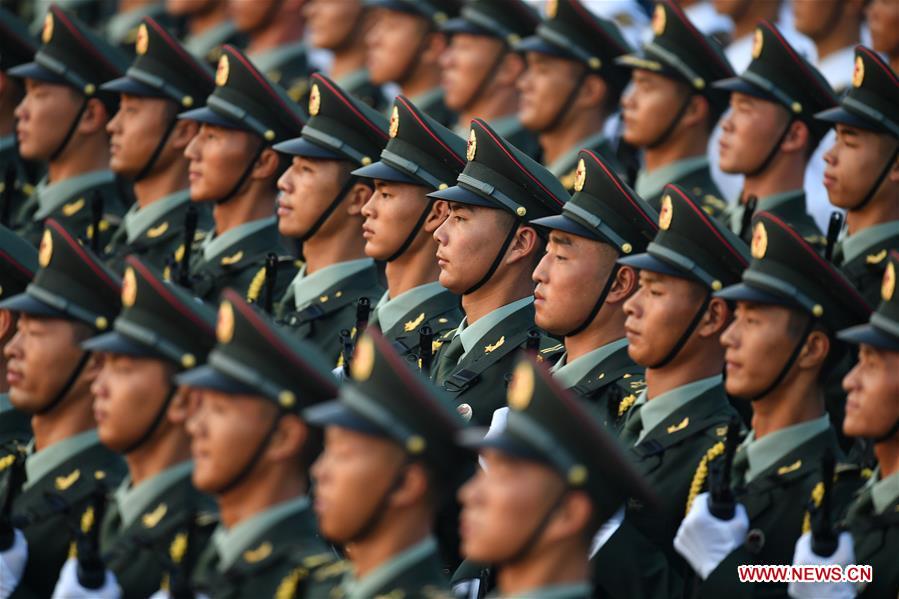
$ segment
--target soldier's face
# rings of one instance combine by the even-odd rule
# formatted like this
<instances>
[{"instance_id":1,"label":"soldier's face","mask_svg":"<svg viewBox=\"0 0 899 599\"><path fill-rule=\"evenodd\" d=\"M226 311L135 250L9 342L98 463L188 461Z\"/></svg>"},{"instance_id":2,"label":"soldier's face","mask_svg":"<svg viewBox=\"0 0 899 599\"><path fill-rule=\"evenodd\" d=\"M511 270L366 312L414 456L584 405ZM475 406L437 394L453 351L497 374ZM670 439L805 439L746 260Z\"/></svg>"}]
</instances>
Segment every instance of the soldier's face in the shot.
<instances>
[{"instance_id":1,"label":"soldier's face","mask_svg":"<svg viewBox=\"0 0 899 599\"><path fill-rule=\"evenodd\" d=\"M362 214L365 219L362 232L365 239L365 254L377 260L385 260L397 251L411 232L412 227L417 223L423 211L429 207L429 201L424 197L428 190L422 186L377 180L375 184L375 190L369 199L362 208ZM427 232L420 229L409 249L414 251L430 240Z\"/></svg>"},{"instance_id":2,"label":"soldier's face","mask_svg":"<svg viewBox=\"0 0 899 599\"><path fill-rule=\"evenodd\" d=\"M625 326L629 355L637 363L644 366L658 363L665 358L682 334L688 323L691 322L702 303L705 291L699 284L682 278L643 270L639 275L639 285L635 294L625 302L624 309L627 316ZM697 336L695 332L678 355L689 355L690 342ZM677 357L671 364L676 364Z\"/></svg>"},{"instance_id":3,"label":"soldier's face","mask_svg":"<svg viewBox=\"0 0 899 599\"><path fill-rule=\"evenodd\" d=\"M197 399L194 410L188 421L187 429L191 439L191 452L194 463L193 482L196 488L204 492L213 493L229 484L247 464L269 430L277 409L268 401L256 396L224 393L209 389L195 390ZM252 484L253 475L246 477L246 482Z\"/></svg>"},{"instance_id":4,"label":"soldier's face","mask_svg":"<svg viewBox=\"0 0 899 599\"><path fill-rule=\"evenodd\" d=\"M10 400L13 406L26 413L35 413L47 405L63 387L83 355L76 324L62 319L42 318L21 314L17 323L17 332L4 348L4 355L7 361L7 378ZM83 373L79 381L85 378ZM81 387L80 381L75 387Z\"/></svg>"},{"instance_id":5,"label":"soldier's face","mask_svg":"<svg viewBox=\"0 0 899 599\"><path fill-rule=\"evenodd\" d=\"M578 73L583 67L574 61L529 51L526 56L527 67L524 73L518 80L518 88L521 93L518 116L525 127L535 131L539 131L550 125L563 106L578 78Z\"/></svg>"},{"instance_id":6,"label":"soldier's face","mask_svg":"<svg viewBox=\"0 0 899 599\"><path fill-rule=\"evenodd\" d=\"M348 38L357 26L363 10L362 3L358 0L309 0L304 7L310 41L314 47L328 49L339 49L348 42Z\"/></svg>"},{"instance_id":7,"label":"soldier's face","mask_svg":"<svg viewBox=\"0 0 899 599\"><path fill-rule=\"evenodd\" d=\"M331 541L340 544L348 542L364 527L386 495L395 485L405 459L403 451L394 443L388 440L335 426L328 426L325 431L324 450L312 467L311 473L315 484L315 498L314 507L322 534Z\"/></svg>"},{"instance_id":8,"label":"soldier's face","mask_svg":"<svg viewBox=\"0 0 899 599\"><path fill-rule=\"evenodd\" d=\"M734 319L721 336L721 342L725 349L726 372L725 385L728 394L740 398L754 397L765 390L780 373L797 343L800 332L796 330L804 321L798 313L794 316L789 308L748 302L737 302ZM797 366L794 362L785 380L789 380Z\"/></svg>"},{"instance_id":9,"label":"soldier's face","mask_svg":"<svg viewBox=\"0 0 899 599\"><path fill-rule=\"evenodd\" d=\"M847 9L860 16L863 3L852 0L793 0L792 4L794 21L794 25L797 31L809 37L813 40L817 40L832 33L834 20L840 18L834 11L841 13L845 19Z\"/></svg>"},{"instance_id":10,"label":"soldier's face","mask_svg":"<svg viewBox=\"0 0 899 599\"><path fill-rule=\"evenodd\" d=\"M213 10L224 4L226 0L166 0L165 4L166 10L169 14L176 16L188 16L204 14Z\"/></svg>"},{"instance_id":11,"label":"soldier's face","mask_svg":"<svg viewBox=\"0 0 899 599\"><path fill-rule=\"evenodd\" d=\"M660 137L670 125L679 107L683 103L687 93L686 85L664 76L637 68L633 71L631 83L622 98L622 119L624 124L623 139L635 147L644 147ZM678 129L683 126L683 121L677 125ZM677 137L677 128L672 136Z\"/></svg>"},{"instance_id":12,"label":"soldier's face","mask_svg":"<svg viewBox=\"0 0 899 599\"><path fill-rule=\"evenodd\" d=\"M610 245L561 231L551 231L546 251L533 274L533 279L537 284L535 290L535 324L551 334L560 335L573 330L589 315L609 276L617 258L617 253Z\"/></svg>"},{"instance_id":13,"label":"soldier's face","mask_svg":"<svg viewBox=\"0 0 899 599\"><path fill-rule=\"evenodd\" d=\"M110 135L110 169L126 177L132 177L140 173L152 156L174 113L172 101L160 98L145 98L126 95L122 95L119 110L107 125L107 131ZM157 161L157 167L169 164L174 156L170 147L161 153Z\"/></svg>"},{"instance_id":14,"label":"soldier's face","mask_svg":"<svg viewBox=\"0 0 899 599\"><path fill-rule=\"evenodd\" d=\"M17 120L16 131L20 154L25 158L31 160L48 160L63 142L70 124L78 113L83 97L66 85L52 84L26 78L25 86L26 94L15 110Z\"/></svg>"},{"instance_id":15,"label":"soldier's face","mask_svg":"<svg viewBox=\"0 0 899 599\"><path fill-rule=\"evenodd\" d=\"M191 200L200 202L216 200L229 193L247 167L254 154L255 144L259 143L251 133L207 124L202 124L197 134L188 145L184 153L189 162L189 182Z\"/></svg>"},{"instance_id":16,"label":"soldier's face","mask_svg":"<svg viewBox=\"0 0 899 599\"><path fill-rule=\"evenodd\" d=\"M371 81L377 85L399 80L417 52L421 51L421 40L427 33L426 25L423 19L417 16L397 11L387 10L380 10L376 22L366 36L365 40L367 49L366 62Z\"/></svg>"},{"instance_id":17,"label":"soldier's face","mask_svg":"<svg viewBox=\"0 0 899 599\"><path fill-rule=\"evenodd\" d=\"M871 34L872 46L875 51L882 52L894 57L899 53L899 0L872 0L867 9L867 19Z\"/></svg>"},{"instance_id":18,"label":"soldier's face","mask_svg":"<svg viewBox=\"0 0 899 599\"><path fill-rule=\"evenodd\" d=\"M308 232L333 201L343 186L349 171L348 163L338 160L294 157L291 165L278 180L278 187L280 191L277 211L279 232L286 237L299 237ZM317 234L327 235L329 231L336 231L343 227L346 220L346 211L338 207L322 226Z\"/></svg>"},{"instance_id":19,"label":"soldier's face","mask_svg":"<svg viewBox=\"0 0 899 599\"><path fill-rule=\"evenodd\" d=\"M466 107L490 73L500 53L505 54L505 48L500 40L487 36L459 33L453 35L448 48L441 57L441 85L444 91L446 106L452 110L459 110ZM489 97L491 91L489 82L486 88L480 90L484 97Z\"/></svg>"},{"instance_id":20,"label":"soldier's face","mask_svg":"<svg viewBox=\"0 0 899 599\"><path fill-rule=\"evenodd\" d=\"M270 15L276 2L280 2L283 0L228 0L228 8L235 25L239 31L249 32L254 30L264 24L264 19Z\"/></svg>"},{"instance_id":21,"label":"soldier's face","mask_svg":"<svg viewBox=\"0 0 899 599\"><path fill-rule=\"evenodd\" d=\"M843 380L843 387L847 394L843 431L848 437L878 437L884 435L899 418L899 378L895 375L899 367L899 352L885 350L862 344L859 353L859 361Z\"/></svg>"},{"instance_id":22,"label":"soldier's face","mask_svg":"<svg viewBox=\"0 0 899 599\"><path fill-rule=\"evenodd\" d=\"M561 478L548 467L535 462L515 458L489 448L481 453L483 467L459 490L459 500L462 505L460 520L461 552L466 559L491 563L511 557L526 542L564 488ZM537 553L542 543L538 541L533 549Z\"/></svg>"},{"instance_id":23,"label":"soldier's face","mask_svg":"<svg viewBox=\"0 0 899 599\"><path fill-rule=\"evenodd\" d=\"M737 18L745 12L749 3L754 0L713 0L713 6L718 13L730 16ZM764 1L774 1L772 0L761 0Z\"/></svg>"},{"instance_id":24,"label":"soldier's face","mask_svg":"<svg viewBox=\"0 0 899 599\"><path fill-rule=\"evenodd\" d=\"M871 189L885 165L884 157L891 157L898 140L887 135L841 124L836 125L836 142L827 151L824 156L826 166L823 180L831 204L839 208L848 209L862 201ZM897 161L873 198L889 194L899 186L899 161Z\"/></svg>"},{"instance_id":25,"label":"soldier's face","mask_svg":"<svg viewBox=\"0 0 899 599\"><path fill-rule=\"evenodd\" d=\"M449 215L442 225L434 232L434 238L439 244L436 256L440 270L439 283L453 293L460 294L475 285L486 273L499 251L509 228L511 218L500 210L451 202L449 206Z\"/></svg>"},{"instance_id":26,"label":"soldier's face","mask_svg":"<svg viewBox=\"0 0 899 599\"><path fill-rule=\"evenodd\" d=\"M742 173L751 172L765 159L775 143L781 136L788 121L786 109L777 104L739 92L735 92L731 94L730 110L722 120L722 134L719 141L720 168L726 173Z\"/></svg>"}]
</instances>

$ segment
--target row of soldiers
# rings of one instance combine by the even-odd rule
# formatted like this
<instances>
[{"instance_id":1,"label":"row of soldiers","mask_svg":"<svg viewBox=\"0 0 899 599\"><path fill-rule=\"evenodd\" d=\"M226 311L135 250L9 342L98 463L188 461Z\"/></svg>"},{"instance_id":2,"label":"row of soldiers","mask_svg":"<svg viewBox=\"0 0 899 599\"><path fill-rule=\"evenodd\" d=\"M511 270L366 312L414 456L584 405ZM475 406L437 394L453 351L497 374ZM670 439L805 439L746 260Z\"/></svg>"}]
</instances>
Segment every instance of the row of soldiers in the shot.
<instances>
[{"instance_id":1,"label":"row of soldiers","mask_svg":"<svg viewBox=\"0 0 899 599\"><path fill-rule=\"evenodd\" d=\"M8 394L0 418L6 437L0 468L0 596L434 597L590 597L765 595L892 597L899 586L893 554L899 540L899 410L894 372L899 352L899 298L894 298L899 230L899 82L888 64L867 47L856 48L851 88L841 99L771 23L759 23L750 64L738 77L716 44L698 32L677 4L661 1L654 10L652 40L633 52L614 24L594 16L575 0L552 3L541 22L520 2L472 0L450 19L450 3L378 0L384 21L422 56L441 35L493 56L491 82L519 61L521 85L546 94L524 95L518 119L487 119L458 110L470 124L461 136L444 125L445 105L400 94L385 115L334 79L314 73L302 105L237 47L225 45L212 73L152 17L137 27L132 65L70 13L51 6L37 46L11 17L3 14L3 81L22 86L13 150L4 181L0 326ZM873 564L874 578L868 585L739 583L738 564ZM838 216L825 235L806 211L800 183L807 159L830 128L837 130L825 182L832 204L846 210L846 233ZM728 207L716 196L704 151L711 130L729 106L722 123L721 164L747 175L741 203ZM553 131L560 121L579 123L576 145L527 144L528 111ZM643 171L596 129L621 99L626 144L643 150ZM47 175L31 190L28 160L42 163ZM660 149L674 145L688 157L664 165Z\"/></svg>"}]
</instances>

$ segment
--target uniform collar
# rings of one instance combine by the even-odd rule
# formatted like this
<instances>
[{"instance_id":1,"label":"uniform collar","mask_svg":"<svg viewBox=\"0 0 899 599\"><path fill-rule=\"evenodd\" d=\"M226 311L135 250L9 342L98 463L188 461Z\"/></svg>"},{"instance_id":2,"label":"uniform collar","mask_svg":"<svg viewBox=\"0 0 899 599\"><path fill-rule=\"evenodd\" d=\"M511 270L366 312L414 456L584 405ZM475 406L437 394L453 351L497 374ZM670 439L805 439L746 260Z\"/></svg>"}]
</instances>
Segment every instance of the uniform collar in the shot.
<instances>
[{"instance_id":1,"label":"uniform collar","mask_svg":"<svg viewBox=\"0 0 899 599\"><path fill-rule=\"evenodd\" d=\"M804 190L800 188L784 192L777 193L763 197L758 199L756 211L772 211L786 204L793 202L800 201L804 204L805 200L805 194Z\"/></svg>"},{"instance_id":2,"label":"uniform collar","mask_svg":"<svg viewBox=\"0 0 899 599\"><path fill-rule=\"evenodd\" d=\"M637 441L637 445L656 427L661 424L679 409L711 389L722 384L723 379L720 374L689 383L661 394L649 400L645 388L641 393L636 402L641 405L638 415L641 419L642 425L642 431Z\"/></svg>"},{"instance_id":3,"label":"uniform collar","mask_svg":"<svg viewBox=\"0 0 899 599\"><path fill-rule=\"evenodd\" d=\"M350 572L344 580L343 585L345 592L344 599L365 599L375 596L378 590L384 587L412 566L422 561L427 557L437 552L437 543L433 537L429 536L423 540L397 554L362 578L357 580Z\"/></svg>"},{"instance_id":4,"label":"uniform collar","mask_svg":"<svg viewBox=\"0 0 899 599\"><path fill-rule=\"evenodd\" d=\"M408 99L414 104L424 110L424 107L428 107L438 102L442 102L444 95L442 87L437 86L416 96Z\"/></svg>"},{"instance_id":5,"label":"uniform collar","mask_svg":"<svg viewBox=\"0 0 899 599\"><path fill-rule=\"evenodd\" d=\"M50 183L43 181L38 195L39 207L34 216L34 220L41 220L47 217L76 195L98 186L112 183L115 179L114 173L109 170L99 170L68 178L55 183Z\"/></svg>"},{"instance_id":6,"label":"uniform collar","mask_svg":"<svg viewBox=\"0 0 899 599\"><path fill-rule=\"evenodd\" d=\"M565 388L573 387L598 365L620 349L627 346L627 338L621 338L593 350L571 362L567 362L567 354L551 369L554 377L559 384Z\"/></svg>"},{"instance_id":7,"label":"uniform collar","mask_svg":"<svg viewBox=\"0 0 899 599\"><path fill-rule=\"evenodd\" d=\"M787 427L771 433L760 439L756 439L752 431L743 444L748 462L748 466L745 476L745 482L749 483L780 461L800 446L816 436L825 432L830 429L830 421L826 414L819 418Z\"/></svg>"},{"instance_id":8,"label":"uniform collar","mask_svg":"<svg viewBox=\"0 0 899 599\"><path fill-rule=\"evenodd\" d=\"M15 409L12 405L9 399L9 395L6 393L0 393L0 414L2 414Z\"/></svg>"},{"instance_id":9,"label":"uniform collar","mask_svg":"<svg viewBox=\"0 0 899 599\"><path fill-rule=\"evenodd\" d=\"M55 443L44 449L37 451L33 451L33 441L31 445L32 451L26 459L25 466L27 481L23 486L24 490L31 487L62 464L84 451L100 443L96 429L90 429Z\"/></svg>"},{"instance_id":10,"label":"uniform collar","mask_svg":"<svg viewBox=\"0 0 899 599\"><path fill-rule=\"evenodd\" d=\"M642 170L638 173L634 189L638 195L644 198L649 198L660 195L666 184L680 180L689 174L709 167L709 158L705 155L701 155L678 160L662 166L652 171Z\"/></svg>"},{"instance_id":11,"label":"uniform collar","mask_svg":"<svg viewBox=\"0 0 899 599\"><path fill-rule=\"evenodd\" d=\"M872 226L857 232L844 238L840 245L842 250L844 263L851 262L867 250L888 239L899 234L899 220L895 221L890 221Z\"/></svg>"},{"instance_id":12,"label":"uniform collar","mask_svg":"<svg viewBox=\"0 0 899 599\"><path fill-rule=\"evenodd\" d=\"M5 151L14 147L15 143L15 134L8 134L10 135L0 136L0 152Z\"/></svg>"},{"instance_id":13,"label":"uniform collar","mask_svg":"<svg viewBox=\"0 0 899 599\"><path fill-rule=\"evenodd\" d=\"M130 41L126 39L127 34L141 23L145 17L150 16L156 17L162 13L164 9L161 4L152 3L142 6L138 6L127 11L118 13L110 17L106 24L105 28L106 38L116 43L126 43Z\"/></svg>"},{"instance_id":14,"label":"uniform collar","mask_svg":"<svg viewBox=\"0 0 899 599\"><path fill-rule=\"evenodd\" d=\"M306 266L304 265L295 277L291 284L294 294L295 308L301 310L319 297L322 293L342 280L350 278L359 273L374 266L374 261L370 258L359 259L335 263L320 269L314 273L306 276Z\"/></svg>"},{"instance_id":15,"label":"uniform collar","mask_svg":"<svg viewBox=\"0 0 899 599\"><path fill-rule=\"evenodd\" d=\"M214 260L216 256L224 252L234 245L268 227L277 227L277 222L276 217L272 216L247 222L230 229L221 235L207 236L203 243L203 258L210 262Z\"/></svg>"},{"instance_id":16,"label":"uniform collar","mask_svg":"<svg viewBox=\"0 0 899 599\"><path fill-rule=\"evenodd\" d=\"M586 582L565 584L551 585L528 590L521 594L509 595L499 595L503 599L576 599L589 597L591 586Z\"/></svg>"},{"instance_id":17,"label":"uniform collar","mask_svg":"<svg viewBox=\"0 0 899 599\"><path fill-rule=\"evenodd\" d=\"M307 48L305 42L299 41L281 45L261 53L251 55L250 57L256 68L263 72L266 72L279 67L287 60L306 54Z\"/></svg>"},{"instance_id":18,"label":"uniform collar","mask_svg":"<svg viewBox=\"0 0 899 599\"><path fill-rule=\"evenodd\" d=\"M606 140L604 132L601 128L600 130L588 136L572 146L569 150L564 153L551 164L545 167L550 171L558 178L566 174L571 168L581 149L586 148L594 148L605 143Z\"/></svg>"},{"instance_id":19,"label":"uniform collar","mask_svg":"<svg viewBox=\"0 0 899 599\"><path fill-rule=\"evenodd\" d=\"M899 500L899 471L884 479L881 478L879 470L871 480L875 480L871 486L871 497L875 513L882 514L891 506Z\"/></svg>"},{"instance_id":20,"label":"uniform collar","mask_svg":"<svg viewBox=\"0 0 899 599\"><path fill-rule=\"evenodd\" d=\"M219 24L195 36L189 36L185 39L184 44L185 49L193 55L205 58L207 54L217 47L223 44L236 33L236 27L232 20L224 20Z\"/></svg>"},{"instance_id":21,"label":"uniform collar","mask_svg":"<svg viewBox=\"0 0 899 599\"><path fill-rule=\"evenodd\" d=\"M304 511L308 509L310 504L308 497L304 495L278 504L252 516L239 523L231 529L227 529L220 525L213 535L212 539L220 559L218 566L219 571L226 571L236 562L240 555L258 541L259 537L278 523Z\"/></svg>"},{"instance_id":22,"label":"uniform collar","mask_svg":"<svg viewBox=\"0 0 899 599\"><path fill-rule=\"evenodd\" d=\"M378 320L382 331L389 331L410 311L447 290L438 282L432 282L411 289L390 300L386 291L376 308Z\"/></svg>"},{"instance_id":23,"label":"uniform collar","mask_svg":"<svg viewBox=\"0 0 899 599\"><path fill-rule=\"evenodd\" d=\"M145 233L161 217L170 211L190 201L189 189L184 189L165 196L156 200L141 209L136 202L123 217L123 222L127 235L127 243L131 244Z\"/></svg>"},{"instance_id":24,"label":"uniform collar","mask_svg":"<svg viewBox=\"0 0 899 599\"><path fill-rule=\"evenodd\" d=\"M164 493L177 483L192 475L193 462L189 460L169 467L135 486L131 486L130 476L126 476L115 492L115 498L122 521L122 529L127 528L157 500L163 497Z\"/></svg>"},{"instance_id":25,"label":"uniform collar","mask_svg":"<svg viewBox=\"0 0 899 599\"><path fill-rule=\"evenodd\" d=\"M461 341L465 354L472 350L484 336L503 320L519 310L533 303L534 299L532 295L527 297L517 300L496 309L484 316L474 323L470 325L467 324L467 318L462 321L457 331ZM460 360L464 357L464 353Z\"/></svg>"},{"instance_id":26,"label":"uniform collar","mask_svg":"<svg viewBox=\"0 0 899 599\"><path fill-rule=\"evenodd\" d=\"M367 68L363 67L355 70L335 80L338 85L344 89L350 91L355 89L369 82L370 78L369 72Z\"/></svg>"}]
</instances>

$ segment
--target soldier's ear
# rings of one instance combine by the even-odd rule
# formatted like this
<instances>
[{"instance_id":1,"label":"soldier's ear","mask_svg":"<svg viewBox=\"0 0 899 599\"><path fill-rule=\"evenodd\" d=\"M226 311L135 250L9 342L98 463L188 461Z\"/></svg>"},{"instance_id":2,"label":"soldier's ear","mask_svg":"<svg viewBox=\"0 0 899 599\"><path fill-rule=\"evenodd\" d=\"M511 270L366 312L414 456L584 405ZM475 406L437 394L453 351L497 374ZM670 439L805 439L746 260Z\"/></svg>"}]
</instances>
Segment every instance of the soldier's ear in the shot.
<instances>
[{"instance_id":1,"label":"soldier's ear","mask_svg":"<svg viewBox=\"0 0 899 599\"><path fill-rule=\"evenodd\" d=\"M273 435L266 454L278 461L298 457L301 453L309 433L308 425L293 413L282 416Z\"/></svg>"},{"instance_id":2,"label":"soldier's ear","mask_svg":"<svg viewBox=\"0 0 899 599\"><path fill-rule=\"evenodd\" d=\"M90 98L81 116L78 127L78 132L84 135L91 135L100 132L106 133L106 126L111 116L109 111L102 101L97 98Z\"/></svg>"},{"instance_id":3,"label":"soldier's ear","mask_svg":"<svg viewBox=\"0 0 899 599\"><path fill-rule=\"evenodd\" d=\"M796 361L797 365L800 369L815 369L821 367L825 362L831 350L832 344L830 338L824 331L815 329L811 332L807 338L799 356Z\"/></svg>"},{"instance_id":4,"label":"soldier's ear","mask_svg":"<svg viewBox=\"0 0 899 599\"><path fill-rule=\"evenodd\" d=\"M690 127L706 123L709 118L710 112L710 106L707 98L699 94L693 94L690 100L689 105L681 121L686 125Z\"/></svg>"},{"instance_id":5,"label":"soldier's ear","mask_svg":"<svg viewBox=\"0 0 899 599\"><path fill-rule=\"evenodd\" d=\"M615 280L609 292L605 301L611 304L620 303L625 301L636 291L638 284L638 279L636 271L631 267L621 265L615 275Z\"/></svg>"},{"instance_id":6,"label":"soldier's ear","mask_svg":"<svg viewBox=\"0 0 899 599\"><path fill-rule=\"evenodd\" d=\"M199 130L199 125L196 121L186 120L179 120L176 124L169 138L169 143L175 148L183 151L191 141L197 134Z\"/></svg>"},{"instance_id":7,"label":"soldier's ear","mask_svg":"<svg viewBox=\"0 0 899 599\"><path fill-rule=\"evenodd\" d=\"M535 229L529 226L519 226L514 238L506 254L506 260L508 264L513 264L523 260L529 260L533 262L535 267L537 261L542 257L542 251L543 243Z\"/></svg>"},{"instance_id":8,"label":"soldier's ear","mask_svg":"<svg viewBox=\"0 0 899 599\"><path fill-rule=\"evenodd\" d=\"M448 217L449 211L448 203L443 200L437 200L432 202L430 214L425 221L423 228L426 232L433 234Z\"/></svg>"},{"instance_id":9,"label":"soldier's ear","mask_svg":"<svg viewBox=\"0 0 899 599\"><path fill-rule=\"evenodd\" d=\"M809 143L811 143L811 132L807 124L796 119L790 126L789 131L781 143L781 151L786 153L805 152Z\"/></svg>"},{"instance_id":10,"label":"soldier's ear","mask_svg":"<svg viewBox=\"0 0 899 599\"><path fill-rule=\"evenodd\" d=\"M705 314L697 328L697 333L702 337L712 337L717 340L729 324L732 316L731 311L726 301L720 298L713 297L710 301Z\"/></svg>"},{"instance_id":11,"label":"soldier's ear","mask_svg":"<svg viewBox=\"0 0 899 599\"><path fill-rule=\"evenodd\" d=\"M406 467L405 473L400 484L393 493L391 497L391 504L396 507L403 508L417 504L428 499L429 495L429 478L425 467L419 463L413 463Z\"/></svg>"},{"instance_id":12,"label":"soldier's ear","mask_svg":"<svg viewBox=\"0 0 899 599\"><path fill-rule=\"evenodd\" d=\"M372 188L368 185L362 182L358 182L352 186L343 203L347 212L351 216L360 216L362 212L362 208L368 201L371 197L372 193Z\"/></svg>"},{"instance_id":13,"label":"soldier's ear","mask_svg":"<svg viewBox=\"0 0 899 599\"><path fill-rule=\"evenodd\" d=\"M2 347L12 335L14 331L15 320L12 313L8 310L4 310L0 309L0 352L2 352Z\"/></svg>"},{"instance_id":14,"label":"soldier's ear","mask_svg":"<svg viewBox=\"0 0 899 599\"><path fill-rule=\"evenodd\" d=\"M592 502L587 494L582 491L570 491L546 528L545 534L547 542L558 541L574 537L588 538L584 533L591 525L593 510Z\"/></svg>"},{"instance_id":15,"label":"soldier's ear","mask_svg":"<svg viewBox=\"0 0 899 599\"><path fill-rule=\"evenodd\" d=\"M279 154L270 148L266 148L261 154L258 159L255 166L252 171L251 178L256 179L267 179L279 176L281 161Z\"/></svg>"}]
</instances>

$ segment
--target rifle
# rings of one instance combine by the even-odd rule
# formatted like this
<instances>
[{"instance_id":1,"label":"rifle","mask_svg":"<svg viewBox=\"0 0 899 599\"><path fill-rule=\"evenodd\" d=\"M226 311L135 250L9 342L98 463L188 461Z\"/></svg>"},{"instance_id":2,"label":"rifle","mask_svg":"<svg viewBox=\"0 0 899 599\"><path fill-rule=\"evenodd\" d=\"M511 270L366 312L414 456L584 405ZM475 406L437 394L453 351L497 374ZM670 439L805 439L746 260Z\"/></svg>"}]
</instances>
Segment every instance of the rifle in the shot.
<instances>
[{"instance_id":1,"label":"rifle","mask_svg":"<svg viewBox=\"0 0 899 599\"><path fill-rule=\"evenodd\" d=\"M832 262L833 254L838 236L842 228L844 216L839 212L833 211L830 216L827 234L827 239L825 253L825 258L828 262Z\"/></svg>"},{"instance_id":2,"label":"rifle","mask_svg":"<svg viewBox=\"0 0 899 599\"><path fill-rule=\"evenodd\" d=\"M7 167L4 177L4 185L2 197L2 204L0 204L0 225L9 227L10 221L10 215L14 198L14 193L16 178L16 170L14 162L10 162Z\"/></svg>"},{"instance_id":3,"label":"rifle","mask_svg":"<svg viewBox=\"0 0 899 599\"><path fill-rule=\"evenodd\" d=\"M426 325L419 328L419 345L420 367L421 371L426 377L430 377L430 371L433 358L433 330Z\"/></svg>"},{"instance_id":4,"label":"rifle","mask_svg":"<svg viewBox=\"0 0 899 599\"><path fill-rule=\"evenodd\" d=\"M193 241L196 231L198 223L198 214L195 206L189 204L185 213L184 226L184 237L183 246L184 250L180 261L178 267L176 282L183 287L190 288L190 264Z\"/></svg>"},{"instance_id":5,"label":"rifle","mask_svg":"<svg viewBox=\"0 0 899 599\"><path fill-rule=\"evenodd\" d=\"M837 532L834 528L831 517L831 510L832 490L835 468L835 458L829 450L822 458L822 474L823 492L821 502L812 524L812 531L811 548L814 553L822 557L829 557L835 552L838 546Z\"/></svg>"},{"instance_id":6,"label":"rifle","mask_svg":"<svg viewBox=\"0 0 899 599\"><path fill-rule=\"evenodd\" d=\"M750 195L747 199L741 221L740 231L739 235L744 240L749 233L751 222L757 206L758 198L754 195Z\"/></svg>"},{"instance_id":7,"label":"rifle","mask_svg":"<svg viewBox=\"0 0 899 599\"><path fill-rule=\"evenodd\" d=\"M361 337L367 327L371 308L370 300L366 297L361 297L357 302L356 320L355 327L355 334L353 338L354 345Z\"/></svg>"},{"instance_id":8,"label":"rifle","mask_svg":"<svg viewBox=\"0 0 899 599\"><path fill-rule=\"evenodd\" d=\"M727 428L724 453L720 467L710 479L710 493L708 499L709 512L718 519L729 520L734 517L736 504L731 487L731 476L733 460L739 441L740 419L735 417L729 421Z\"/></svg>"},{"instance_id":9,"label":"rifle","mask_svg":"<svg viewBox=\"0 0 899 599\"><path fill-rule=\"evenodd\" d=\"M24 481L25 476L24 459L20 453L14 454L14 461L10 466L10 472L7 482L2 507L0 510L0 551L5 551L9 549L13 546L15 538L15 533L12 515L13 501L16 489L18 489Z\"/></svg>"},{"instance_id":10,"label":"rifle","mask_svg":"<svg viewBox=\"0 0 899 599\"><path fill-rule=\"evenodd\" d=\"M98 484L94 490L91 504L82 519L92 517L93 521L88 531L84 531L85 526L83 521L81 531L77 538L77 575L79 584L85 588L93 590L102 588L105 582L106 567L100 553L99 538L101 525L107 504L106 489L104 485Z\"/></svg>"},{"instance_id":11,"label":"rifle","mask_svg":"<svg viewBox=\"0 0 899 599\"><path fill-rule=\"evenodd\" d=\"M343 328L339 333L339 340L341 348L341 353L344 375L349 378L350 375L350 367L354 346L351 335L349 330Z\"/></svg>"},{"instance_id":12,"label":"rifle","mask_svg":"<svg viewBox=\"0 0 899 599\"><path fill-rule=\"evenodd\" d=\"M265 283L263 299L263 308L266 313L270 315L273 313L275 287L277 282L277 274L278 256L274 253L268 253L265 265Z\"/></svg>"},{"instance_id":13,"label":"rifle","mask_svg":"<svg viewBox=\"0 0 899 599\"><path fill-rule=\"evenodd\" d=\"M541 339L541 335L539 331L533 329L528 332L527 341L526 339L525 349L527 353L536 356L538 353Z\"/></svg>"}]
</instances>

